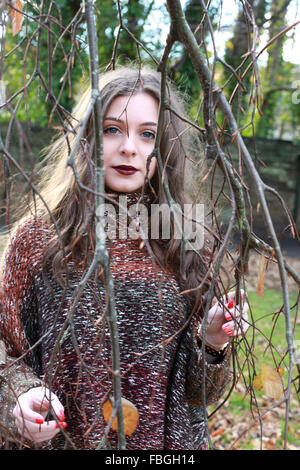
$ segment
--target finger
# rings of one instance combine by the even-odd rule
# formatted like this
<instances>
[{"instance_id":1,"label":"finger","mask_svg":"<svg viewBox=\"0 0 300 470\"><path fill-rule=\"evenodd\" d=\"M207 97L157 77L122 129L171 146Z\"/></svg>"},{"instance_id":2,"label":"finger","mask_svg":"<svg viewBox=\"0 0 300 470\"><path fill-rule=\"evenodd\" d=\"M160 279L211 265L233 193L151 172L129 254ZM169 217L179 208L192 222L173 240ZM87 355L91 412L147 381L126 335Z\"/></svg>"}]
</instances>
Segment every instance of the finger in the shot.
<instances>
[{"instance_id":1,"label":"finger","mask_svg":"<svg viewBox=\"0 0 300 470\"><path fill-rule=\"evenodd\" d=\"M236 291L232 291L230 292L224 296L223 297L224 304L225 304L229 307L227 308L232 308L236 303ZM240 299L242 300L245 298L246 294L246 292L242 289L241 288L239 292L240 294Z\"/></svg>"},{"instance_id":2,"label":"finger","mask_svg":"<svg viewBox=\"0 0 300 470\"><path fill-rule=\"evenodd\" d=\"M218 309L219 309L221 313L225 315L226 311L229 315L230 313L230 309L234 308L235 304L235 292L230 292L226 295L224 295L214 307L214 310L212 313L216 314ZM211 309L212 311L213 309L213 308Z\"/></svg>"},{"instance_id":3,"label":"finger","mask_svg":"<svg viewBox=\"0 0 300 470\"><path fill-rule=\"evenodd\" d=\"M47 432L51 432L52 430L57 429L58 426L55 420L47 421L43 423L45 424L39 424L31 422L32 421L22 420L19 419L15 421L19 429L25 428L24 429L33 434L42 432L43 433Z\"/></svg>"},{"instance_id":4,"label":"finger","mask_svg":"<svg viewBox=\"0 0 300 470\"><path fill-rule=\"evenodd\" d=\"M240 316L241 314L240 306L236 305L235 305L228 309L224 310L224 315L227 320L229 320L234 317L236 318ZM246 314L249 309L249 305L248 302L244 302L242 305L242 315Z\"/></svg>"},{"instance_id":5,"label":"finger","mask_svg":"<svg viewBox=\"0 0 300 470\"><path fill-rule=\"evenodd\" d=\"M234 300L235 296L235 291L230 291L232 292L229 292L223 296L221 298L221 303L222 305L226 305Z\"/></svg>"},{"instance_id":6,"label":"finger","mask_svg":"<svg viewBox=\"0 0 300 470\"><path fill-rule=\"evenodd\" d=\"M249 327L248 316L246 312L244 315L227 322L222 325L222 330L229 336L238 336L246 333Z\"/></svg>"},{"instance_id":7,"label":"finger","mask_svg":"<svg viewBox=\"0 0 300 470\"><path fill-rule=\"evenodd\" d=\"M30 436L31 440L37 440L34 438L38 437L39 440L43 440L52 439L59 431L67 426L66 423L62 422L58 425L55 420L51 420L44 423L44 424L40 425L27 421L17 422L18 432L25 437L26 436Z\"/></svg>"},{"instance_id":8,"label":"finger","mask_svg":"<svg viewBox=\"0 0 300 470\"><path fill-rule=\"evenodd\" d=\"M233 331L233 336L238 336L245 335L250 325L247 322L243 321L239 324L238 328L236 325Z\"/></svg>"},{"instance_id":9,"label":"finger","mask_svg":"<svg viewBox=\"0 0 300 470\"><path fill-rule=\"evenodd\" d=\"M242 316L236 321L236 323L238 327L237 333L238 335L246 333L250 325L248 320L248 316L247 311L244 311Z\"/></svg>"},{"instance_id":10,"label":"finger","mask_svg":"<svg viewBox=\"0 0 300 470\"><path fill-rule=\"evenodd\" d=\"M57 417L60 421L64 421L65 419L64 408L57 396L53 394L49 397L51 401L51 407L52 411Z\"/></svg>"},{"instance_id":11,"label":"finger","mask_svg":"<svg viewBox=\"0 0 300 470\"><path fill-rule=\"evenodd\" d=\"M18 403L15 407L13 411L13 416L18 420L25 421L29 421L33 423L43 424L44 423L44 419L42 415L32 410L26 401L25 401L21 403L23 404Z\"/></svg>"},{"instance_id":12,"label":"finger","mask_svg":"<svg viewBox=\"0 0 300 470\"><path fill-rule=\"evenodd\" d=\"M234 322L232 321L228 321L222 325L222 329L224 333L226 333L227 336L232 336L234 332Z\"/></svg>"},{"instance_id":13,"label":"finger","mask_svg":"<svg viewBox=\"0 0 300 470\"><path fill-rule=\"evenodd\" d=\"M65 417L64 412L64 408L60 401L56 395L56 394L47 389L45 389L43 393L42 401L35 399L34 402L34 407L35 411L47 411L51 410L54 415L61 421L64 421Z\"/></svg>"}]
</instances>

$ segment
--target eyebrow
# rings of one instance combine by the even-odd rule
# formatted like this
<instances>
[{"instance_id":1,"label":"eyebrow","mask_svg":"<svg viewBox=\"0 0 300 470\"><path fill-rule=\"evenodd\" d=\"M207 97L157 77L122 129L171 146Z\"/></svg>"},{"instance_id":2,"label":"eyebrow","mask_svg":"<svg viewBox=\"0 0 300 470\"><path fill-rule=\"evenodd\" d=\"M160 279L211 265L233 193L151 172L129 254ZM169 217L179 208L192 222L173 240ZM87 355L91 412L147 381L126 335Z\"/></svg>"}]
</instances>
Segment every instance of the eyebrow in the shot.
<instances>
[{"instance_id":1,"label":"eyebrow","mask_svg":"<svg viewBox=\"0 0 300 470\"><path fill-rule=\"evenodd\" d=\"M124 123L124 120L119 119L115 117L109 116L108 116L104 118L104 121L109 120L118 122L123 123ZM157 126L157 123L156 122L148 121L150 122L145 122L141 123L141 126L149 125L152 126Z\"/></svg>"}]
</instances>

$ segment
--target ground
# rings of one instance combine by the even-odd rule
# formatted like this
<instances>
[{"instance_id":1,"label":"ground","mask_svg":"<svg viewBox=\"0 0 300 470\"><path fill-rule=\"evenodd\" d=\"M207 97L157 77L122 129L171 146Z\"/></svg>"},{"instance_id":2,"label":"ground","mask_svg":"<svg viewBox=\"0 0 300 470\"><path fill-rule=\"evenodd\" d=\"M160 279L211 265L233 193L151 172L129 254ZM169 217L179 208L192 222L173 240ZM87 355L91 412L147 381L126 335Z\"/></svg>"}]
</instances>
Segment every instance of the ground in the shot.
<instances>
[{"instance_id":1,"label":"ground","mask_svg":"<svg viewBox=\"0 0 300 470\"><path fill-rule=\"evenodd\" d=\"M276 401L267 395L261 390L254 390L257 402L252 398L252 411L250 406L249 379L252 371L251 367L245 372L245 377L241 376L234 389L225 403L209 420L209 427L212 443L217 449L234 450L275 450L282 449L284 444L285 414L285 403L275 407ZM246 277L246 287L253 313L255 327L253 360L258 372L262 363L283 365L280 361L286 352L285 323L283 314L279 313L282 303L281 285L277 265L271 262L265 274L262 296L258 296L257 291L261 261L259 255L251 254L249 262L249 271ZM300 386L296 380L292 388L288 429L287 448L293 450L300 450L300 409L295 388ZM296 306L291 311L295 338L300 343L299 325L300 321L298 313L299 305L298 293L296 284L289 276L288 281L291 304ZM300 273L300 258L299 251L290 256L286 255L285 259L297 273ZM274 347L268 349L268 339L271 335ZM293 378L300 374L294 365ZM286 383L288 373L285 371L283 378ZM209 413L213 412L216 406L209 407ZM219 404L224 401L225 395Z\"/></svg>"}]
</instances>

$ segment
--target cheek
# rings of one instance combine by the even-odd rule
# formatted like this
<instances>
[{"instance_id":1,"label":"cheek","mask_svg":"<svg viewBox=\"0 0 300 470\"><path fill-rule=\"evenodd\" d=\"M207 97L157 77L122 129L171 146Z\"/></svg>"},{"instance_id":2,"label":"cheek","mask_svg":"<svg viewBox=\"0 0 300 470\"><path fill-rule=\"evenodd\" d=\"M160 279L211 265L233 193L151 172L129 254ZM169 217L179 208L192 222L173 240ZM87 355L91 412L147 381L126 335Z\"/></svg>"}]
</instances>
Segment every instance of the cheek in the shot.
<instances>
[{"instance_id":1,"label":"cheek","mask_svg":"<svg viewBox=\"0 0 300 470\"><path fill-rule=\"evenodd\" d=\"M117 139L111 138L108 137L104 135L103 140L103 154L104 164L105 164L109 165L113 159L117 151L117 147L118 143L117 144Z\"/></svg>"},{"instance_id":2,"label":"cheek","mask_svg":"<svg viewBox=\"0 0 300 470\"><path fill-rule=\"evenodd\" d=\"M105 140L104 138L103 143L103 154L104 164L106 164L109 160L109 146Z\"/></svg>"}]
</instances>

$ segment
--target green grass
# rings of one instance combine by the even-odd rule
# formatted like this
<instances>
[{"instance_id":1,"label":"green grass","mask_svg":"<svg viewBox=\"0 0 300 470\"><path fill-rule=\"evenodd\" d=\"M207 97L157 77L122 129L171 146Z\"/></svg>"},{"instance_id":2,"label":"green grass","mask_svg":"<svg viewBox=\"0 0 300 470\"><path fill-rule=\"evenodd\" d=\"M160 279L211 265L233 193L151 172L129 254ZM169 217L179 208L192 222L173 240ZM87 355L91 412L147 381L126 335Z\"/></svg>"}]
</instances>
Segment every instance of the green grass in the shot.
<instances>
[{"instance_id":1,"label":"green grass","mask_svg":"<svg viewBox=\"0 0 300 470\"><path fill-rule=\"evenodd\" d=\"M254 291L247 292L250 307L249 320L252 325L246 336L248 345L243 341L236 347L238 359L237 371L241 369L238 385L230 395L229 402L224 410L220 409L217 413L212 424L214 430L224 426L224 419L229 419L229 425L221 436L216 438L217 443L226 448L230 448L236 437L233 431L234 427L238 428L238 423L244 424L253 422L253 417L251 416L250 395L256 399L261 414L275 403L273 399L266 396L264 391L251 388L252 392L250 392L255 370L256 374L260 373L262 363L268 364L274 369L279 366L283 367L284 373L282 379L286 387L288 375L287 368L288 364L285 316L282 312L283 300L282 292L274 289L267 289L261 298ZM284 436L284 404L276 415L276 408L266 417L271 434L269 441L271 445L281 449ZM299 418L299 405L294 388L292 387L290 415L288 430L288 443L300 449ZM299 323L300 311L297 318L298 291L289 292L292 328L295 328L295 319L299 318L294 333L294 340L300 340ZM259 432L258 425L242 437L236 448L245 450L257 447L257 436ZM293 372L294 379L298 374L295 365ZM255 404L252 409L256 415ZM221 424L217 424L219 419Z\"/></svg>"},{"instance_id":2,"label":"green grass","mask_svg":"<svg viewBox=\"0 0 300 470\"><path fill-rule=\"evenodd\" d=\"M285 372L283 375L283 384L287 385L287 369L289 361L287 353L288 347L286 332L286 323L285 316L283 312L283 299L282 292L274 289L265 290L264 296L260 297L254 292L248 292L249 305L251 306L251 312L249 316L250 321L254 326L247 335L249 341L254 345L252 357L254 358L256 373L260 373L261 363L265 363L274 368L282 367ZM299 327L295 325L295 320L300 318L300 313L296 312L299 308L298 293L295 291L289 292L290 308L290 320L291 326L294 331L294 340L300 340Z\"/></svg>"},{"instance_id":3,"label":"green grass","mask_svg":"<svg viewBox=\"0 0 300 470\"><path fill-rule=\"evenodd\" d=\"M283 299L282 292L274 289L270 289L265 291L261 298L254 292L248 292L248 296L250 308L249 313L249 320L253 327L248 331L247 338L250 344L254 344L253 352L257 361L262 361L270 365L274 365L274 361L279 364L287 349L286 326L285 316L283 312ZM297 292L293 291L289 293L291 325L293 329L297 313ZM300 340L299 327L295 329L295 340ZM300 312L298 316L300 319Z\"/></svg>"}]
</instances>

